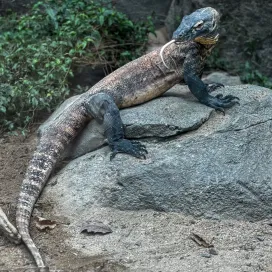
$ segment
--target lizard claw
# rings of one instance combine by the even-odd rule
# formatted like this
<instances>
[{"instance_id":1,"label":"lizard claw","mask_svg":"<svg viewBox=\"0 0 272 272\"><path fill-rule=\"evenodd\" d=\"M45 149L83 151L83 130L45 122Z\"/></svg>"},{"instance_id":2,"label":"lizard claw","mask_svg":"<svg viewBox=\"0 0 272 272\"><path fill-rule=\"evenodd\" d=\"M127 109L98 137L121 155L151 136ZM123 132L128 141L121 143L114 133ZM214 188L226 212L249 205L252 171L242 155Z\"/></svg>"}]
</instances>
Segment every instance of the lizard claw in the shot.
<instances>
[{"instance_id":1,"label":"lizard claw","mask_svg":"<svg viewBox=\"0 0 272 272\"><path fill-rule=\"evenodd\" d=\"M222 112L223 114L225 113L224 110L226 108L230 108L236 104L240 105L241 104L237 101L241 100L238 97L230 95L223 96L222 94L217 94L215 97L211 96L210 95L206 97L204 101L200 101L204 104L215 109L216 110Z\"/></svg>"},{"instance_id":2,"label":"lizard claw","mask_svg":"<svg viewBox=\"0 0 272 272\"><path fill-rule=\"evenodd\" d=\"M113 143L112 152L110 156L110 160L111 160L119 153L123 153L128 154L134 157L138 158L142 159L140 158L146 159L146 156L144 156L148 153L145 146L138 141L132 141L125 139L121 139Z\"/></svg>"}]
</instances>

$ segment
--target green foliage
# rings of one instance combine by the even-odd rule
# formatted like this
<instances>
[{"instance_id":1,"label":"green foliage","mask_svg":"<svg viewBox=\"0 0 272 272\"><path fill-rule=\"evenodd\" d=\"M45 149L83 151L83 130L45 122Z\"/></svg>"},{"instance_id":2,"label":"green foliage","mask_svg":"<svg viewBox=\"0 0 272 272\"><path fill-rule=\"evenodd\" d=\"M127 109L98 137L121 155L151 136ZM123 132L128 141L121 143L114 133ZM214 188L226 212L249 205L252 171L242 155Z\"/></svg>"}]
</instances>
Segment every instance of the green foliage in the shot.
<instances>
[{"instance_id":1,"label":"green foliage","mask_svg":"<svg viewBox=\"0 0 272 272\"><path fill-rule=\"evenodd\" d=\"M207 68L212 70L217 69L228 71L232 71L232 73L238 74L240 77L243 83L252 84L261 86L272 89L272 80L270 79L266 76L261 73L256 67L256 65L252 65L251 62L247 61L244 65L235 69L234 66L220 56L218 49L215 49L209 57L206 64ZM252 60L252 64L256 62ZM252 55L256 55L254 54L252 53Z\"/></svg>"},{"instance_id":2,"label":"green foliage","mask_svg":"<svg viewBox=\"0 0 272 272\"><path fill-rule=\"evenodd\" d=\"M251 66L249 62L246 62L242 70L241 80L245 83L257 85L272 89L272 83L271 79L270 79L257 70Z\"/></svg>"},{"instance_id":3,"label":"green foliage","mask_svg":"<svg viewBox=\"0 0 272 272\"><path fill-rule=\"evenodd\" d=\"M149 32L155 32L151 17L145 22L134 23L123 14L119 12L111 5L110 1L72 0L45 0L36 3L28 14L22 15L13 14L0 18L0 125L6 129L10 130L20 127L25 127L32 122L36 112L51 111L70 94L69 83L69 78L73 77L73 73L78 66L91 65L107 65L114 69L142 55L147 43L147 36Z\"/></svg>"}]
</instances>

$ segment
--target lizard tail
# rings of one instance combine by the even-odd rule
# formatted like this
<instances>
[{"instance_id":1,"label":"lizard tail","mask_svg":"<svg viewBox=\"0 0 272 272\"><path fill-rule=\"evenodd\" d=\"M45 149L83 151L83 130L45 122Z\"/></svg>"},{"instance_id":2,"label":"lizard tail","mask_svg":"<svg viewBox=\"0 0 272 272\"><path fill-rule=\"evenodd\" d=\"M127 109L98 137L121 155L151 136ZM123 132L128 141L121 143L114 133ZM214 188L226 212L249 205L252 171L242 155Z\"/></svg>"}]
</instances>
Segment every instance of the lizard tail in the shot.
<instances>
[{"instance_id":1,"label":"lizard tail","mask_svg":"<svg viewBox=\"0 0 272 272\"><path fill-rule=\"evenodd\" d=\"M25 178L23 181L20 194L19 196L16 214L16 221L17 227L23 241L29 250L35 260L36 264L40 269L40 271L47 271L43 261L39 251L32 239L29 233L29 227L31 215L35 204L54 167L58 158L59 158L62 145L55 140L55 142L51 139L52 140L47 142L51 142L49 146L45 144L40 142L29 164Z\"/></svg>"},{"instance_id":2,"label":"lizard tail","mask_svg":"<svg viewBox=\"0 0 272 272\"><path fill-rule=\"evenodd\" d=\"M39 143L30 162L24 179L22 185L18 201L16 215L16 222L19 233L21 236L23 241L32 255L40 271L47 271L38 249L32 239L29 233L29 227L31 215L35 204L53 169L57 161L60 157L64 149L77 134L82 127L85 121L87 116L85 108L83 104L75 104L70 110L69 114L64 115L66 118L59 118L52 126L41 132L40 136Z\"/></svg>"}]
</instances>

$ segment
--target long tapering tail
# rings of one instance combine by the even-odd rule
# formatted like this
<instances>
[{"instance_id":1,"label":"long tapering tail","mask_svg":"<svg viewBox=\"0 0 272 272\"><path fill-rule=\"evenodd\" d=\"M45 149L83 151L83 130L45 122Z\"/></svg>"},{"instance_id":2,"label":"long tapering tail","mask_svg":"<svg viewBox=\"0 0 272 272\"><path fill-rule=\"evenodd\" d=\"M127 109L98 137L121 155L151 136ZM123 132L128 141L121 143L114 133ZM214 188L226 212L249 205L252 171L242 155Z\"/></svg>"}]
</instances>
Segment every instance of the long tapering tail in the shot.
<instances>
[{"instance_id":1,"label":"long tapering tail","mask_svg":"<svg viewBox=\"0 0 272 272\"><path fill-rule=\"evenodd\" d=\"M62 117L55 121L53 125L47 128L42 134L39 140L39 143L29 164L25 178L23 181L18 201L16 215L16 224L23 241L32 255L40 271L47 271L38 249L32 239L29 233L29 227L31 215L35 204L41 192L54 168L55 164L61 156L63 150L77 134L82 127L87 118L85 106L76 104L73 109L69 110L69 114L63 114Z\"/></svg>"},{"instance_id":2,"label":"long tapering tail","mask_svg":"<svg viewBox=\"0 0 272 272\"><path fill-rule=\"evenodd\" d=\"M19 197L16 214L16 221L17 227L23 241L31 253L34 258L36 263L39 268L45 268L45 266L41 256L29 233L30 218L35 204L55 165L58 158L59 158L62 145L54 141L50 141L47 139L48 144L42 141L39 144L29 164L26 175L25 179L23 181L21 191Z\"/></svg>"}]
</instances>

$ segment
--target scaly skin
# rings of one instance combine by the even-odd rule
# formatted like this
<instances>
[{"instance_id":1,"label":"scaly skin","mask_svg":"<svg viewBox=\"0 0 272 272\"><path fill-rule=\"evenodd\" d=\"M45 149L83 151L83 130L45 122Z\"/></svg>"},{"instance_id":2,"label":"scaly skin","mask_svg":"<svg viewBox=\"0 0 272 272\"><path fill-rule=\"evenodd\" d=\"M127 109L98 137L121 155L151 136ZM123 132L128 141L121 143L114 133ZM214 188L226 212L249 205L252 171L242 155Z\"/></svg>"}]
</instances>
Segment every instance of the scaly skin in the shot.
<instances>
[{"instance_id":1,"label":"scaly skin","mask_svg":"<svg viewBox=\"0 0 272 272\"><path fill-rule=\"evenodd\" d=\"M232 101L235 97L229 96L226 98L219 97L215 98L207 94L207 89L203 90L204 95L201 95L202 81L197 77L201 76L205 60L215 43L205 43L206 39L196 42L192 40L179 44L173 43L164 50L163 54L167 67L163 62L160 56L160 49L156 50L133 61L123 66L106 77L77 99L73 104L66 108L58 118L39 135L39 142L30 163L23 183L18 202L16 217L17 227L23 241L30 251L41 271L47 271L40 254L29 233L29 224L33 208L55 165L65 148L92 117L90 115L89 102L94 95L102 92L111 96L118 107L119 108L125 108L146 102L161 95L176 84L183 83L185 79L191 90L202 103L217 108L229 107L237 103ZM129 153L136 157L140 157L143 153L136 151L139 150L144 151L144 147L137 143L132 143L127 140L125 143L127 149L135 148L134 154ZM114 154L118 153L118 144L112 147ZM216 12L214 9L208 8L207 12L210 12L211 16ZM210 105L210 100L215 104ZM192 14L192 18L197 17Z\"/></svg>"}]
</instances>

